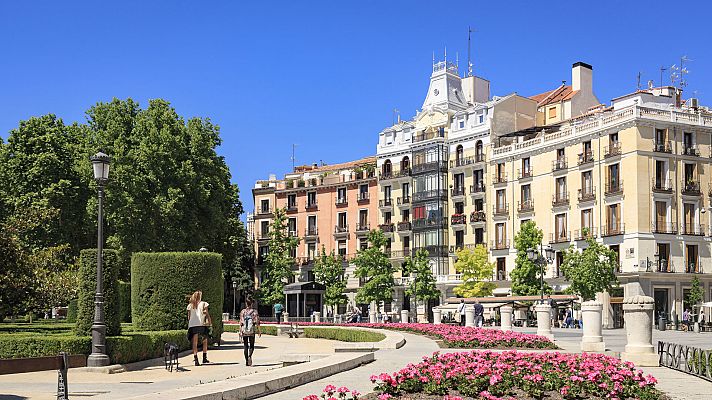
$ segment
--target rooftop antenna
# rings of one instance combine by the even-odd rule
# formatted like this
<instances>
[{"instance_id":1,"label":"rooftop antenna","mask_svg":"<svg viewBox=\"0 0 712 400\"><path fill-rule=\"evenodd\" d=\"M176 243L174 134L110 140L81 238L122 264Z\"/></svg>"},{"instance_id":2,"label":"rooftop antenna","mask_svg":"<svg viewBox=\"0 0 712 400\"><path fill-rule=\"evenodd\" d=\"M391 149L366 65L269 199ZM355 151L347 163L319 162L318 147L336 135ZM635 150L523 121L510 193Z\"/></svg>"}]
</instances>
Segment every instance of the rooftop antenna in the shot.
<instances>
[{"instance_id":1,"label":"rooftop antenna","mask_svg":"<svg viewBox=\"0 0 712 400\"><path fill-rule=\"evenodd\" d=\"M295 149L297 145L296 144L292 144L292 155L291 159L292 163L292 170L294 173L295 169L295 160L296 162L295 153Z\"/></svg>"},{"instance_id":2,"label":"rooftop antenna","mask_svg":"<svg viewBox=\"0 0 712 400\"><path fill-rule=\"evenodd\" d=\"M444 59L446 66L447 64L447 49L445 45L444 52Z\"/></svg>"},{"instance_id":3,"label":"rooftop antenna","mask_svg":"<svg viewBox=\"0 0 712 400\"><path fill-rule=\"evenodd\" d=\"M660 69L660 88L664 87L663 86L663 77L664 71L665 71L668 69L663 66L661 66Z\"/></svg>"},{"instance_id":4,"label":"rooftop antenna","mask_svg":"<svg viewBox=\"0 0 712 400\"><path fill-rule=\"evenodd\" d=\"M393 125L400 122L400 111L396 108L394 108L393 111Z\"/></svg>"},{"instance_id":5,"label":"rooftop antenna","mask_svg":"<svg viewBox=\"0 0 712 400\"><path fill-rule=\"evenodd\" d=\"M641 72L639 71L637 75L637 90L640 90L641 88Z\"/></svg>"},{"instance_id":6,"label":"rooftop antenna","mask_svg":"<svg viewBox=\"0 0 712 400\"><path fill-rule=\"evenodd\" d=\"M468 27L468 50L467 61L468 65L467 74L468 77L473 76L473 64L471 61L471 34L473 31L469 25Z\"/></svg>"},{"instance_id":7,"label":"rooftop antenna","mask_svg":"<svg viewBox=\"0 0 712 400\"><path fill-rule=\"evenodd\" d=\"M459 66L459 52L456 52L456 66L460 67Z\"/></svg>"}]
</instances>

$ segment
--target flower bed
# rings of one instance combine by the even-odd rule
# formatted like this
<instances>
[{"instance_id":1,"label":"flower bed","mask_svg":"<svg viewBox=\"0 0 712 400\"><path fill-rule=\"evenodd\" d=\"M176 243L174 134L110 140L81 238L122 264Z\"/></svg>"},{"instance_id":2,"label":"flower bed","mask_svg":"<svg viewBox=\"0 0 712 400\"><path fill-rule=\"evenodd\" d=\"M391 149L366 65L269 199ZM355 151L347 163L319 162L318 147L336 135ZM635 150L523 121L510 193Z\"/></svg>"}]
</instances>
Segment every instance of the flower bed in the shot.
<instances>
[{"instance_id":1,"label":"flower bed","mask_svg":"<svg viewBox=\"0 0 712 400\"><path fill-rule=\"evenodd\" d=\"M371 377L376 392L363 397L355 395L345 388L326 387L321 395L306 396L303 400L334 399L398 399L489 400L515 399L519 400L548 399L620 399L661 400L667 397L655 388L656 379L649 375L645 376L630 363L625 363L613 357L593 353L577 354L564 354L556 352L536 353L474 351L444 354L436 353L416 365L411 364L395 373L375 375Z\"/></svg>"},{"instance_id":2,"label":"flower bed","mask_svg":"<svg viewBox=\"0 0 712 400\"><path fill-rule=\"evenodd\" d=\"M556 345L549 339L541 336L487 328L464 327L441 324L440 325L416 323L350 323L343 326L360 327L395 330L431 336L443 340L445 346L453 348L484 348L513 349L517 348L528 349L557 349ZM325 323L299 322L300 326L309 326L318 325L329 326L335 324Z\"/></svg>"}]
</instances>

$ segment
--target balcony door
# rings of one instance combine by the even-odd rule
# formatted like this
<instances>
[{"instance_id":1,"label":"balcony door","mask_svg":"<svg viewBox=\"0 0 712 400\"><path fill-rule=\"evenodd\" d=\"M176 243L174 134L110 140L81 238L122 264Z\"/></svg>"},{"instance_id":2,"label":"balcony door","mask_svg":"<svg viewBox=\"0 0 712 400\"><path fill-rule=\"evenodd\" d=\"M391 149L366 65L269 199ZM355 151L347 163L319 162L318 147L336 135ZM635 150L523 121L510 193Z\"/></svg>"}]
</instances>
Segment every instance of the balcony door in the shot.
<instances>
[{"instance_id":1,"label":"balcony door","mask_svg":"<svg viewBox=\"0 0 712 400\"><path fill-rule=\"evenodd\" d=\"M582 193L585 194L591 194L593 190L592 189L592 171L586 171L581 173L581 181Z\"/></svg>"},{"instance_id":2,"label":"balcony door","mask_svg":"<svg viewBox=\"0 0 712 400\"><path fill-rule=\"evenodd\" d=\"M657 245L658 267L658 271L665 272L671 272L670 257L670 244L666 243L658 243Z\"/></svg>"},{"instance_id":3,"label":"balcony door","mask_svg":"<svg viewBox=\"0 0 712 400\"><path fill-rule=\"evenodd\" d=\"M620 204L613 204L608 206L607 211L607 215L608 233L617 233L620 229Z\"/></svg>"},{"instance_id":4,"label":"balcony door","mask_svg":"<svg viewBox=\"0 0 712 400\"><path fill-rule=\"evenodd\" d=\"M612 191L617 189L619 187L620 181L619 168L619 164L613 164L609 166L608 171L608 180L609 186Z\"/></svg>"},{"instance_id":5,"label":"balcony door","mask_svg":"<svg viewBox=\"0 0 712 400\"><path fill-rule=\"evenodd\" d=\"M556 198L557 200L561 200L566 198L566 186L567 188L566 181L566 177L556 178Z\"/></svg>"},{"instance_id":6,"label":"balcony door","mask_svg":"<svg viewBox=\"0 0 712 400\"><path fill-rule=\"evenodd\" d=\"M495 239L497 247L502 247L505 243L506 239L506 235L505 224L503 223L497 223L495 226Z\"/></svg>"},{"instance_id":7,"label":"balcony door","mask_svg":"<svg viewBox=\"0 0 712 400\"><path fill-rule=\"evenodd\" d=\"M496 200L496 204L497 210L505 210L506 206L506 191L503 189L497 191Z\"/></svg>"},{"instance_id":8,"label":"balcony door","mask_svg":"<svg viewBox=\"0 0 712 400\"><path fill-rule=\"evenodd\" d=\"M662 201L655 201L655 210L656 214L655 217L656 227L658 232L662 232L667 230L667 203Z\"/></svg>"},{"instance_id":9,"label":"balcony door","mask_svg":"<svg viewBox=\"0 0 712 400\"><path fill-rule=\"evenodd\" d=\"M562 213L555 216L555 227L556 241L565 241L567 237L567 230L566 232L567 227L566 222L566 214Z\"/></svg>"},{"instance_id":10,"label":"balcony door","mask_svg":"<svg viewBox=\"0 0 712 400\"><path fill-rule=\"evenodd\" d=\"M307 227L309 234L315 234L317 229L317 217L313 215L312 216L308 216L308 220Z\"/></svg>"},{"instance_id":11,"label":"balcony door","mask_svg":"<svg viewBox=\"0 0 712 400\"><path fill-rule=\"evenodd\" d=\"M454 181L454 189L456 193L464 193L464 189L465 185L464 180L465 180L463 172L458 174L453 175Z\"/></svg>"},{"instance_id":12,"label":"balcony door","mask_svg":"<svg viewBox=\"0 0 712 400\"><path fill-rule=\"evenodd\" d=\"M666 187L666 183L667 173L665 166L665 162L661 160L655 160L655 187L659 189Z\"/></svg>"},{"instance_id":13,"label":"balcony door","mask_svg":"<svg viewBox=\"0 0 712 400\"><path fill-rule=\"evenodd\" d=\"M338 214L338 227L341 229L345 229L347 225L347 213L345 212L343 212Z\"/></svg>"},{"instance_id":14,"label":"balcony door","mask_svg":"<svg viewBox=\"0 0 712 400\"><path fill-rule=\"evenodd\" d=\"M581 236L584 237L584 230L588 230L590 236L594 233L592 232L593 224L593 214L592 209L585 209L581 211Z\"/></svg>"},{"instance_id":15,"label":"balcony door","mask_svg":"<svg viewBox=\"0 0 712 400\"><path fill-rule=\"evenodd\" d=\"M684 233L689 234L695 234L695 204L691 203L683 203L683 213Z\"/></svg>"}]
</instances>

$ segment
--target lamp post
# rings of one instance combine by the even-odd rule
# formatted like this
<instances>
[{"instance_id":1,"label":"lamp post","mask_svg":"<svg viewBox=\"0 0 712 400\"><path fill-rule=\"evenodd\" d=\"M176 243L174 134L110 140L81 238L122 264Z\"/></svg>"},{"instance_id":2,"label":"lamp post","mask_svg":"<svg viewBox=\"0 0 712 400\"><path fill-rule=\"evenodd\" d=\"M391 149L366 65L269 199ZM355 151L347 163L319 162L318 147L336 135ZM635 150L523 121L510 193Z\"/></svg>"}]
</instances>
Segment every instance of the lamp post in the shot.
<instances>
[{"instance_id":1,"label":"lamp post","mask_svg":"<svg viewBox=\"0 0 712 400\"><path fill-rule=\"evenodd\" d=\"M97 254L97 267L96 284L94 321L91 329L92 333L92 352L88 357L87 362L87 366L94 367L105 366L109 365L109 358L106 352L106 327L104 319L103 269L103 210L104 186L108 180L110 156L100 152L90 158L93 166L93 174L98 186L98 231Z\"/></svg>"},{"instance_id":2,"label":"lamp post","mask_svg":"<svg viewBox=\"0 0 712 400\"><path fill-rule=\"evenodd\" d=\"M236 319L236 294L237 282L234 277L232 282L233 294L233 319Z\"/></svg>"},{"instance_id":3,"label":"lamp post","mask_svg":"<svg viewBox=\"0 0 712 400\"><path fill-rule=\"evenodd\" d=\"M544 269L545 265L551 263L553 259L555 251L552 247L547 245L545 249L540 242L540 248L538 252L536 248L531 248L527 249L527 258L531 261L537 264L541 267L540 276L541 303L543 304L544 300Z\"/></svg>"},{"instance_id":4,"label":"lamp post","mask_svg":"<svg viewBox=\"0 0 712 400\"><path fill-rule=\"evenodd\" d=\"M418 316L418 309L417 288L417 277L418 273L416 272L411 272L411 274L413 278L413 293L415 305L415 323L419 323Z\"/></svg>"}]
</instances>

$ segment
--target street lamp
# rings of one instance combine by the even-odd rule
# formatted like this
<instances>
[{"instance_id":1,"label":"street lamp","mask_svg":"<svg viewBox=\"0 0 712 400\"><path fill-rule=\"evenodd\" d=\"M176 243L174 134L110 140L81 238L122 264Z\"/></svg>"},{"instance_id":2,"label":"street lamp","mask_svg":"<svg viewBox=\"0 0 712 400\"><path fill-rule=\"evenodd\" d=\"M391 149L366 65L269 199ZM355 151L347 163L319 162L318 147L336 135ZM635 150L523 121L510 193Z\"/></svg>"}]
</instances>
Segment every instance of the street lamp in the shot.
<instances>
[{"instance_id":1,"label":"street lamp","mask_svg":"<svg viewBox=\"0 0 712 400\"><path fill-rule=\"evenodd\" d=\"M540 279L541 297L541 302L543 305L544 299L544 269L545 265L551 263L553 259L555 251L550 245L545 248L540 243L540 248L538 252L536 248L530 248L526 250L528 260L533 262L541 267Z\"/></svg>"},{"instance_id":2,"label":"street lamp","mask_svg":"<svg viewBox=\"0 0 712 400\"><path fill-rule=\"evenodd\" d=\"M103 269L103 210L104 186L108 180L110 157L101 151L90 158L93 168L93 174L98 186L98 232L97 255L97 266L95 304L94 321L91 329L92 333L92 352L88 357L86 366L93 367L105 366L109 365L109 358L106 353L106 327L104 319Z\"/></svg>"},{"instance_id":3,"label":"street lamp","mask_svg":"<svg viewBox=\"0 0 712 400\"><path fill-rule=\"evenodd\" d=\"M236 294L237 282L235 278L234 277L232 282L233 294L233 319L236 319Z\"/></svg>"},{"instance_id":4,"label":"street lamp","mask_svg":"<svg viewBox=\"0 0 712 400\"><path fill-rule=\"evenodd\" d=\"M413 293L415 305L415 322L417 323L419 322L418 317L418 309L417 288L417 277L418 273L414 271L410 273L413 279Z\"/></svg>"}]
</instances>

